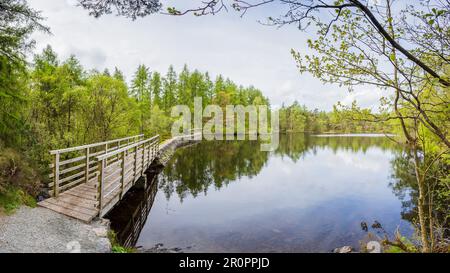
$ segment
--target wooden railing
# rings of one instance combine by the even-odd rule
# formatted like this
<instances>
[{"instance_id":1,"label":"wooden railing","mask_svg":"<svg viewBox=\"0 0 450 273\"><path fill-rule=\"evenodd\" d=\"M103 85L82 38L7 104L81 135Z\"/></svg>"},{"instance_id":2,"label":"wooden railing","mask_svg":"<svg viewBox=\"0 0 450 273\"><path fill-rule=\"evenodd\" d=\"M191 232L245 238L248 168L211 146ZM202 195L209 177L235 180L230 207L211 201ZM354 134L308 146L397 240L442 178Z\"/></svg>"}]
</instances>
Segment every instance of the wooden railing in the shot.
<instances>
[{"instance_id":1,"label":"wooden railing","mask_svg":"<svg viewBox=\"0 0 450 273\"><path fill-rule=\"evenodd\" d=\"M100 217L102 217L115 205L143 174L150 165L157 155L159 148L160 135L134 143L107 153L105 153L96 157L99 172L98 183L98 207Z\"/></svg>"},{"instance_id":2,"label":"wooden railing","mask_svg":"<svg viewBox=\"0 0 450 273\"><path fill-rule=\"evenodd\" d=\"M59 194L82 183L95 182L99 173L96 157L100 155L108 153L136 143L142 141L144 135L138 135L134 136L97 143L69 148L50 151L50 153L53 157L53 163L49 165L52 170L50 177L53 181L49 185L49 194L54 197L58 197Z\"/></svg>"}]
</instances>

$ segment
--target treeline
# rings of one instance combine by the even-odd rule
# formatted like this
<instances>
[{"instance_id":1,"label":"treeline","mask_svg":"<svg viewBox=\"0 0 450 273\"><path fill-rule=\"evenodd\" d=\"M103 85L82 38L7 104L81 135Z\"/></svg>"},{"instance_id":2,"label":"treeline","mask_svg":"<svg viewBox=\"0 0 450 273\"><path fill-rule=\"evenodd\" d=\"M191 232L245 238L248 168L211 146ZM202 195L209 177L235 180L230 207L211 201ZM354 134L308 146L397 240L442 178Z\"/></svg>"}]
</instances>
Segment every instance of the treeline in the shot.
<instances>
[{"instance_id":1,"label":"treeline","mask_svg":"<svg viewBox=\"0 0 450 273\"><path fill-rule=\"evenodd\" d=\"M372 113L370 109L362 109L356 105L356 101L352 103L351 107L346 107L339 103L333 106L333 110L329 112L323 111L319 111L318 109L310 110L296 101L289 106L282 105L279 113L280 121L280 132L287 132L320 133L388 133L392 132L395 125L391 122L381 120L387 116L384 114Z\"/></svg>"},{"instance_id":2,"label":"treeline","mask_svg":"<svg viewBox=\"0 0 450 273\"><path fill-rule=\"evenodd\" d=\"M178 74L171 65L164 74L157 71L152 71L144 65L139 66L128 83L122 72L116 67L112 72L107 69L103 71L86 70L74 55L62 61L49 45L40 53L35 55L31 64L15 77L9 78L15 85L17 99L8 104L2 101L4 108L10 107L2 118L3 127L0 131L2 141L4 146L19 147L26 151L27 155L44 167L49 161L49 150L108 140L142 133L148 136L158 134L168 138L173 120L170 116L171 108L176 105L187 105L193 109L193 97L202 97L203 106L214 103L223 107L227 105L270 105L268 100L259 89L252 86L244 87L220 75L212 79L208 72L204 73L197 70L192 71L185 65ZM284 106L280 109L280 132L388 132L391 128L385 123L371 122L374 116L369 110L361 109L354 103L350 109L337 104L331 112L310 110L296 102L288 107Z\"/></svg>"},{"instance_id":3,"label":"treeline","mask_svg":"<svg viewBox=\"0 0 450 273\"><path fill-rule=\"evenodd\" d=\"M170 116L171 108L176 105L186 105L193 107L193 97L202 97L204 105L213 103L221 105L234 104L269 104L268 99L263 96L261 91L253 87L243 87L220 75L212 80L207 72L203 73L197 70L191 71L186 65L178 75L171 65L164 75L156 71L152 71L144 65L139 66L129 84L120 70L116 67L112 73L108 70L101 72L93 70L88 72L74 56L61 61L49 45L39 54L35 55L33 62L26 72L28 76L17 79L16 83L21 85L22 106L9 113L16 118L9 127L2 131L2 137L8 146L30 146L33 158L42 162L47 160L48 150L107 140L142 133L148 136L157 134L168 135L173 120Z\"/></svg>"}]
</instances>

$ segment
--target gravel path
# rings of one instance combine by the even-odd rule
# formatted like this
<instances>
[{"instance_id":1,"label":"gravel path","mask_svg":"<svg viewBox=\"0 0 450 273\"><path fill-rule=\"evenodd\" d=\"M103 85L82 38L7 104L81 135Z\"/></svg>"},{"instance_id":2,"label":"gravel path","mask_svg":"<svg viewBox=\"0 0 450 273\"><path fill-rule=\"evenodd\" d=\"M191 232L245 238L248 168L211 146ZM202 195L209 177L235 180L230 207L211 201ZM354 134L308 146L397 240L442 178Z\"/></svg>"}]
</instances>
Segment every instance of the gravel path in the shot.
<instances>
[{"instance_id":1,"label":"gravel path","mask_svg":"<svg viewBox=\"0 0 450 273\"><path fill-rule=\"evenodd\" d=\"M0 253L16 252L23 253L53 253L76 252L110 252L111 245L107 237L108 224L105 220L94 222L89 225L44 208L40 207L36 208L21 207L13 215L7 216L0 216Z\"/></svg>"}]
</instances>

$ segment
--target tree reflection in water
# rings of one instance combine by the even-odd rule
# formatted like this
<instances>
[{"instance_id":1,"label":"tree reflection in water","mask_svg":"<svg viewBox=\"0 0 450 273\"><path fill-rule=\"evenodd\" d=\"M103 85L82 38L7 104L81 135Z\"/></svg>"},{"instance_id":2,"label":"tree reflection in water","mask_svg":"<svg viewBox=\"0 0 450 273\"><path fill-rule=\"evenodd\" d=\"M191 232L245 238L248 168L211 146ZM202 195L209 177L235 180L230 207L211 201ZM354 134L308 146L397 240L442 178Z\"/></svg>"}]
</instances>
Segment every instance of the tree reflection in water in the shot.
<instances>
[{"instance_id":1,"label":"tree reflection in water","mask_svg":"<svg viewBox=\"0 0 450 273\"><path fill-rule=\"evenodd\" d=\"M260 150L261 141L205 141L197 145L178 150L159 178L159 188L165 192L167 199L176 193L181 200L188 194L195 197L200 193L207 193L209 188L219 189L231 182L237 180L243 176L252 177L258 174L266 164L269 159L270 154ZM294 163L309 153L315 154L317 149L326 147L332 149L334 153L342 150L356 152L362 151L364 154L370 147L378 147L384 151L396 149L395 145L390 141L382 137L351 137L341 136L319 137L302 134L282 134L280 138L280 145L273 155L289 157Z\"/></svg>"},{"instance_id":2,"label":"tree reflection in water","mask_svg":"<svg viewBox=\"0 0 450 273\"><path fill-rule=\"evenodd\" d=\"M166 199L177 198L182 202L187 197L195 198L200 194L207 195L208 191L221 189L233 182L245 177L253 177L259 174L267 165L271 157L287 158L294 163L311 154L315 155L319 150L328 149L335 154L343 151L348 152L365 154L369 149L374 148L383 151L388 151L394 155L391 164L391 177L389 186L397 197L402 201L401 217L405 220L414 223L416 215L416 201L417 190L412 177L413 173L406 154L400 147L388 139L383 137L313 136L301 134L280 135L280 144L277 150L269 153L260 151L260 141L204 141L196 145L178 149L168 164L149 187L145 190L132 191L117 209L111 212L112 228L118 232L119 241L126 243L126 247L134 245L151 207L157 190L163 192Z\"/></svg>"}]
</instances>

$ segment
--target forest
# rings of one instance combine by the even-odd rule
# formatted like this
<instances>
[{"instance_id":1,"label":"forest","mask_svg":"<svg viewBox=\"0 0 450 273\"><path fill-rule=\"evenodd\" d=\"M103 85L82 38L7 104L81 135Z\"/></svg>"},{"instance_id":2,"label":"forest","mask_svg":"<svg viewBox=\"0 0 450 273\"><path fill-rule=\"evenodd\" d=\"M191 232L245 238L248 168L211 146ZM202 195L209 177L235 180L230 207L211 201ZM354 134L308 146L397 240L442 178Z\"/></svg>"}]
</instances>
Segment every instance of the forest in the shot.
<instances>
[{"instance_id":1,"label":"forest","mask_svg":"<svg viewBox=\"0 0 450 273\"><path fill-rule=\"evenodd\" d=\"M36 32L50 33L42 15L28 6L25 0L0 0L0 206L6 211L12 211L23 203L33 205L41 192L50 159L49 150L73 146L138 134L168 136L173 119L169 116L173 105L184 104L193 107L193 97L203 97L203 104L234 105L271 104L263 91L253 86L242 86L223 76L211 77L208 72L193 70L186 65L178 72L171 65L166 72L153 71L150 63L138 66L132 79L126 79L118 67L103 71L98 71L83 67L75 55L62 61L50 46L39 52L34 52L34 41L29 37ZM356 102L348 107L337 102L331 112L308 109L299 102L280 108L280 132L333 133L345 132L352 133L375 132L396 134L395 143L406 148L408 174L414 177L418 190L418 221L421 233L421 245L412 249L404 245L400 238L391 243L405 250L428 252L442 250L443 234L448 235L450 188L450 158L449 154L450 106L450 11L448 3L431 4L425 0L423 10L406 9L401 13L412 20L393 22L389 0L386 11L378 13L379 20L372 19L373 13L358 1L338 0L335 5L325 5L326 9L336 9L335 25L315 19L317 39L308 41L308 47L318 54L305 55L292 51L300 73L309 73L324 83L335 83L351 88L357 84L372 85L392 91L391 96L382 100L383 110L377 113L358 107ZM162 8L156 0L157 5L139 12L142 7L118 8L118 15L133 18L149 15ZM82 1L82 7L88 9L96 17L112 12L114 8L107 6L99 10L93 1ZM269 22L274 25L285 25L310 18L297 14L298 18L270 17ZM212 4L194 9L202 15L211 14L211 9L218 9L224 2L212 0ZM306 5L295 0L291 9L318 10L320 5ZM435 216L444 214L444 230L436 227ZM174 16L188 14L169 7L168 12ZM441 200L438 213L433 206L433 198ZM241 3L238 12L256 7ZM407 40L410 50L400 46L399 41ZM119 4L127 5L121 1L112 5L117 8Z\"/></svg>"}]
</instances>

